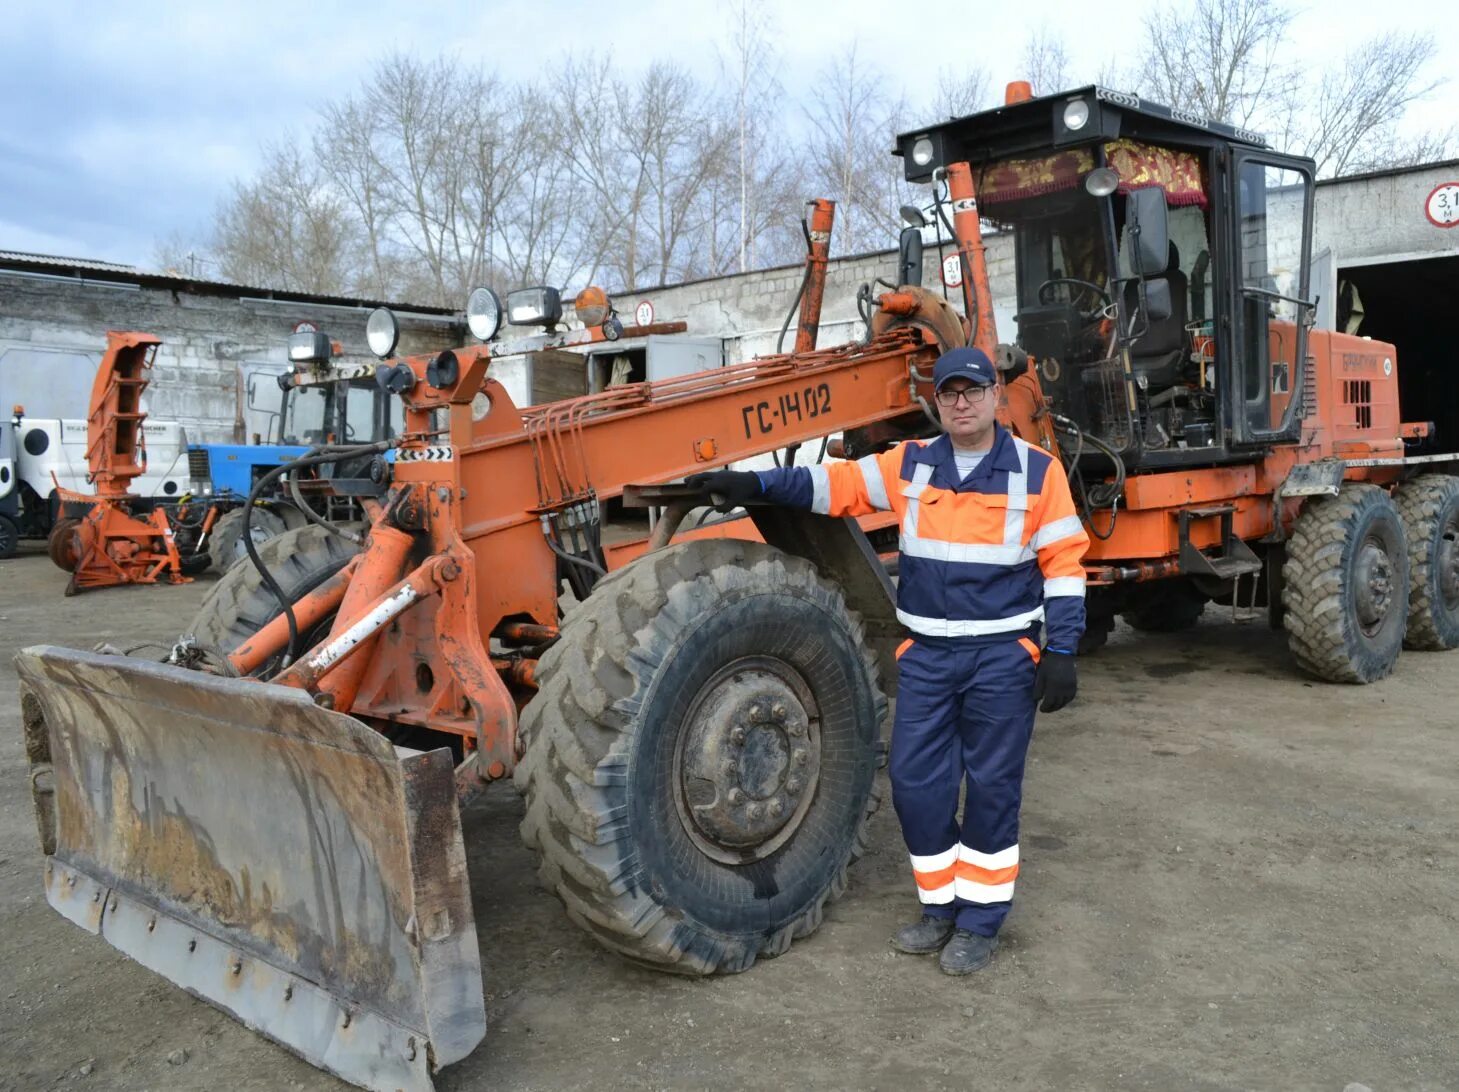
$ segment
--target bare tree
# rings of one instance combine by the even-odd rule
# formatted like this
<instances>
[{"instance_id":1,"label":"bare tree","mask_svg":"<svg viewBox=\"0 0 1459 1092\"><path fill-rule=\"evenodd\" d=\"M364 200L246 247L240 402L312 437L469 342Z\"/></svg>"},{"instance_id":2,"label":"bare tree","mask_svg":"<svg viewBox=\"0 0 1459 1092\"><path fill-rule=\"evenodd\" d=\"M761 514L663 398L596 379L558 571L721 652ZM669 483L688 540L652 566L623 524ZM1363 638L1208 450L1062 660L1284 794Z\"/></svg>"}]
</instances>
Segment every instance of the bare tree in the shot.
<instances>
[{"instance_id":1,"label":"bare tree","mask_svg":"<svg viewBox=\"0 0 1459 1092\"><path fill-rule=\"evenodd\" d=\"M348 290L358 245L357 224L312 157L301 153L296 142L287 140L266 150L263 172L255 182L237 185L218 213L213 246L223 276L232 281L334 295Z\"/></svg>"},{"instance_id":2,"label":"bare tree","mask_svg":"<svg viewBox=\"0 0 1459 1092\"><path fill-rule=\"evenodd\" d=\"M773 188L774 167L767 171L763 154L774 125L774 110L783 90L778 78L777 60L772 42L774 24L764 0L732 0L725 13L729 32L729 49L719 59L731 90L730 99L734 127L735 157L734 167L738 212L738 268L742 272L754 267L757 222L762 218L767 189Z\"/></svg>"},{"instance_id":3,"label":"bare tree","mask_svg":"<svg viewBox=\"0 0 1459 1092\"><path fill-rule=\"evenodd\" d=\"M938 70L933 103L934 117L962 117L990 107L995 103L989 75L984 68L973 68L966 71L945 67Z\"/></svg>"},{"instance_id":4,"label":"bare tree","mask_svg":"<svg viewBox=\"0 0 1459 1092\"><path fill-rule=\"evenodd\" d=\"M1347 54L1341 65L1324 70L1315 98L1305 113L1305 122L1299 129L1302 150L1316 161L1319 173L1339 175L1359 165L1366 168L1434 150L1424 146L1433 143L1433 137L1404 149L1393 133L1410 104L1436 90L1442 81L1424 78L1423 71L1438 50L1432 35L1389 32L1365 42Z\"/></svg>"},{"instance_id":5,"label":"bare tree","mask_svg":"<svg viewBox=\"0 0 1459 1092\"><path fill-rule=\"evenodd\" d=\"M814 180L838 202L836 230L842 254L885 246L897 229L897 209L905 196L899 161L889 154L892 138L907 107L903 101L889 101L884 91L885 79L861 57L855 41L823 70L808 116L811 130L810 157Z\"/></svg>"},{"instance_id":6,"label":"bare tree","mask_svg":"<svg viewBox=\"0 0 1459 1092\"><path fill-rule=\"evenodd\" d=\"M180 230L175 230L155 243L151 264L153 269L167 275L187 277L208 277L216 275L216 261L211 255L206 246L194 239L191 235Z\"/></svg>"},{"instance_id":7,"label":"bare tree","mask_svg":"<svg viewBox=\"0 0 1459 1092\"><path fill-rule=\"evenodd\" d=\"M1188 8L1156 8L1145 18L1145 45L1140 55L1141 90L1161 103L1250 128L1276 104L1287 100L1297 86L1297 70L1283 58L1291 55L1285 40L1294 13L1276 0L1197 0Z\"/></svg>"},{"instance_id":8,"label":"bare tree","mask_svg":"<svg viewBox=\"0 0 1459 1092\"><path fill-rule=\"evenodd\" d=\"M1070 60L1061 34L1042 28L1032 33L1025 43L1021 56L1021 78L1029 80L1036 96L1053 94L1067 89L1072 85Z\"/></svg>"},{"instance_id":9,"label":"bare tree","mask_svg":"<svg viewBox=\"0 0 1459 1092\"><path fill-rule=\"evenodd\" d=\"M377 147L384 138L382 120L376 104L366 99L351 97L323 107L322 127L313 140L317 157L326 165L331 179L350 205L363 233L367 268L356 272L356 287L366 295L379 299L391 298L398 287L398 275L391 272L396 266L391 240L391 218L397 201L389 191L387 174L377 155Z\"/></svg>"}]
</instances>

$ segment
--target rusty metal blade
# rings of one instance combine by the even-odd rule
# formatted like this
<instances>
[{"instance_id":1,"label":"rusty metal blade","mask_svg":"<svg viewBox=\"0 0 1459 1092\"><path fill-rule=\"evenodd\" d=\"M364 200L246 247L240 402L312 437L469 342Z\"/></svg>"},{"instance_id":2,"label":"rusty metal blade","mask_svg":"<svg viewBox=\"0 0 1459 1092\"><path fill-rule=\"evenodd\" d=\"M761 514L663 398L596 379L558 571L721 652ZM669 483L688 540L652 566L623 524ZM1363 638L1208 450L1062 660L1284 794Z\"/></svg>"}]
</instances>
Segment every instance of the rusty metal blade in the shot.
<instances>
[{"instance_id":1,"label":"rusty metal blade","mask_svg":"<svg viewBox=\"0 0 1459 1092\"><path fill-rule=\"evenodd\" d=\"M480 965L449 751L405 751L349 716L316 707L304 692L243 679L228 679L129 658L41 646L26 649L15 658L26 702L27 739L43 843L55 846L46 866L47 899L57 911L143 964L318 1065L366 1089L430 1090L430 1072L470 1053L486 1032Z\"/></svg>"}]
</instances>

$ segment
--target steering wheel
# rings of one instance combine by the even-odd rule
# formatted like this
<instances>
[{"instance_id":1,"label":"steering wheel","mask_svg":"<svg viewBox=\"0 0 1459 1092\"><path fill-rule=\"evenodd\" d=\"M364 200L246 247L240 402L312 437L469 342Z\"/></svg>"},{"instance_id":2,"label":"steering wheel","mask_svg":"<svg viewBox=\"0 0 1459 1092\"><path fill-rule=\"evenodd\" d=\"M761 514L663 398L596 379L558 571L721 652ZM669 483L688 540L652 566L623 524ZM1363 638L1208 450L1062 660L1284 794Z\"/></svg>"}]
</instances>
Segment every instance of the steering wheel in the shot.
<instances>
[{"instance_id":1,"label":"steering wheel","mask_svg":"<svg viewBox=\"0 0 1459 1092\"><path fill-rule=\"evenodd\" d=\"M1101 302L1101 306L1090 311L1079 310L1082 322L1091 323L1101 318L1103 311L1111 305L1112 301L1107 291L1093 282L1071 277L1059 277L1046 280L1038 287L1037 298L1041 304L1048 305L1055 303L1051 289L1061 285L1071 286L1075 289L1070 300L1071 304L1085 295L1094 294Z\"/></svg>"}]
</instances>

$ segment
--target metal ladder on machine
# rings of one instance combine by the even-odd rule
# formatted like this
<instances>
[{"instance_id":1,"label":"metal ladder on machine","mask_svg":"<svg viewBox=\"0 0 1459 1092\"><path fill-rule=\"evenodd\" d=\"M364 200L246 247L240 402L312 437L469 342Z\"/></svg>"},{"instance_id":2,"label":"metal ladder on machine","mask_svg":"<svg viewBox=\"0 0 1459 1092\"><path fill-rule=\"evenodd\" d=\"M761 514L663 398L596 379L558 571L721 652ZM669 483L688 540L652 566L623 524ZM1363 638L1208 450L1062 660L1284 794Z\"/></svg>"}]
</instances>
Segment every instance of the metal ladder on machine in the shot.
<instances>
[{"instance_id":1,"label":"metal ladder on machine","mask_svg":"<svg viewBox=\"0 0 1459 1092\"><path fill-rule=\"evenodd\" d=\"M1238 615L1242 577L1252 574L1250 601L1246 606L1248 613L1254 613L1263 563L1245 542L1234 533L1235 503L1179 510L1178 517L1179 564L1184 575L1232 581L1232 622L1244 621ZM1220 539L1219 552L1212 553L1197 546L1191 539L1191 526L1197 521L1220 518Z\"/></svg>"}]
</instances>

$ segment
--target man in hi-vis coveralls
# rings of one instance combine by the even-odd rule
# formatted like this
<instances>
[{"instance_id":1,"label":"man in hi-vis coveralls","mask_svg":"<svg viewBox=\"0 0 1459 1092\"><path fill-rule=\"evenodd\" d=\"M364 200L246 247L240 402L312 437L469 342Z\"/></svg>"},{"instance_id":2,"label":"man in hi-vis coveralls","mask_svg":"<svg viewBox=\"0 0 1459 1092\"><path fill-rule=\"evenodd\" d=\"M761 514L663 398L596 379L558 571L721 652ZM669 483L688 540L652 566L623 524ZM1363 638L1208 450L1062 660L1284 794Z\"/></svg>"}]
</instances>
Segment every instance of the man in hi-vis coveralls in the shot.
<instances>
[{"instance_id":1,"label":"man in hi-vis coveralls","mask_svg":"<svg viewBox=\"0 0 1459 1092\"><path fill-rule=\"evenodd\" d=\"M1023 775L1037 701L1045 713L1064 707L1076 694L1075 654L1085 623L1082 556L1088 544L1060 461L997 425L998 377L987 355L974 347L945 352L934 369L935 396L945 434L931 441L909 441L856 461L754 472L719 471L687 479L735 504L761 500L841 517L893 511L901 518L898 616L910 635L898 651L899 689L889 762L893 799L908 850L923 915L900 929L891 943L902 952L940 955L940 969L951 975L969 974L988 964L1011 904L1019 863L1018 829ZM967 794L960 828L955 814L964 780Z\"/></svg>"}]
</instances>

